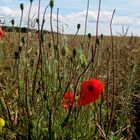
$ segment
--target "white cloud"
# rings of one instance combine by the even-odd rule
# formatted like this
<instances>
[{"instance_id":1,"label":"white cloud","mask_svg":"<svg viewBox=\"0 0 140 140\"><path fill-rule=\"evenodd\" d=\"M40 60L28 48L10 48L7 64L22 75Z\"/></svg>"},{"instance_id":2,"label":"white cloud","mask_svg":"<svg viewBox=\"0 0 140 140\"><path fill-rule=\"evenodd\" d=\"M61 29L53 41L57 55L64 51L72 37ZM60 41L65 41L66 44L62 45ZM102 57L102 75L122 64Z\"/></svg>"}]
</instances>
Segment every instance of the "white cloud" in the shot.
<instances>
[{"instance_id":1,"label":"white cloud","mask_svg":"<svg viewBox=\"0 0 140 140\"><path fill-rule=\"evenodd\" d=\"M59 14L59 19L63 24L65 23L69 25L69 27L65 27L65 32L68 33L75 33L76 31L76 27L79 22L81 25L80 33L84 33L84 27L86 11L80 11L82 12L72 13L64 16L60 15ZM135 16L118 16L114 15L113 24L114 31L119 32L119 29L121 33L121 30L122 26L129 26L130 28L130 29L137 25L138 26L140 26L140 18ZM105 11L101 11L100 15L99 26L99 30L100 32L105 34L109 34L109 24L111 19L112 13L112 11L107 11L103 10ZM97 18L98 11L89 11L88 20L88 27L87 32L90 32L95 33L96 20ZM53 19L56 19L56 14L54 14L53 17ZM49 13L47 16L47 19L49 19Z\"/></svg>"},{"instance_id":2,"label":"white cloud","mask_svg":"<svg viewBox=\"0 0 140 140\"><path fill-rule=\"evenodd\" d=\"M4 6L0 6L0 15L5 16L10 16L15 17L19 16L19 12L17 10L9 8L10 7Z\"/></svg>"},{"instance_id":3,"label":"white cloud","mask_svg":"<svg viewBox=\"0 0 140 140\"><path fill-rule=\"evenodd\" d=\"M59 14L59 21L61 21L61 23L59 23L59 25L64 27L65 34L66 33L75 33L77 29L77 24L81 24L80 34L83 34L84 32L84 26L85 22L86 10L83 10L83 11L72 13L67 14L65 15ZM124 25L129 26L131 30L131 27L134 29L137 29L133 27L135 26L140 26L140 20L139 15L138 15L132 14L134 15L126 16L122 16L114 15L113 23L113 27L116 32L120 32L118 30ZM100 24L99 28L99 32L106 34L109 34L109 25L112 14L112 11L102 10L100 13L100 21L99 19ZM88 17L88 25L87 32L92 32L90 33L95 34L96 22L98 11L95 11L89 10ZM19 19L20 15L20 8L16 9L10 8L6 6L0 6L0 15L5 16L11 16L16 18ZM38 6L37 4L32 6L31 14L31 18L34 14L35 15L37 16ZM24 18L28 16L29 4L25 4L27 5L24 5ZM49 29L49 20L50 16L49 11L48 9L46 16L46 21L45 25L47 26L47 29ZM53 20L57 20L57 16L54 12L53 16ZM56 21L53 21L54 29L56 29ZM41 16L39 17L42 17L43 13L43 7L41 7ZM69 26L64 26L67 25ZM62 28L61 26L60 28Z\"/></svg>"}]
</instances>

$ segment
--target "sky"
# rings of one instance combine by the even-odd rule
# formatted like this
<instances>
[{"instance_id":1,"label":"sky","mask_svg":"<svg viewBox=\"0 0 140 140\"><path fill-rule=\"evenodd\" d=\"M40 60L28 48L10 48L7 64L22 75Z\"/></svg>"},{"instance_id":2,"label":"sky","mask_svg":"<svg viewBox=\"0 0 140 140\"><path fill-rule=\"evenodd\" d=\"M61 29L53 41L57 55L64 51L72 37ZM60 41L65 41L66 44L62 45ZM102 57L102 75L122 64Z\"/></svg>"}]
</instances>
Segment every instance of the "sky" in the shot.
<instances>
[{"instance_id":1,"label":"sky","mask_svg":"<svg viewBox=\"0 0 140 140\"><path fill-rule=\"evenodd\" d=\"M135 35L140 36L140 0L102 0L101 3L101 7L99 23L99 34L110 35L110 30L109 26L112 14L115 8L115 12L112 25L113 35L121 35L125 33L128 28L127 36L128 35ZM79 31L79 34L84 34L85 30L85 21L87 5L87 0L54 0L53 17L53 29L56 30L57 8L59 8L59 17L58 15L59 23L59 31L68 34L75 34L77 30L77 24L81 23L81 27ZM27 26L27 17L29 9L30 1L31 0L0 0L0 20L2 21L5 19L7 25L9 25L9 20L14 17L16 25L19 26L19 21L21 13L20 6L19 8L20 3L24 3L24 16L22 24L22 26ZM89 8L88 15L88 19L86 31L86 34L90 33L93 35L97 34L96 33L96 23L98 11L98 6L99 0L89 0L90 5ZM31 19L35 20L37 16L38 6L38 0L33 0L32 6L31 15L30 14ZM50 16L50 8L48 8L46 13L45 20L45 29L50 30L50 26L49 22ZM49 4L49 0L41 0L41 9L40 16L42 20L42 18L45 7Z\"/></svg>"}]
</instances>

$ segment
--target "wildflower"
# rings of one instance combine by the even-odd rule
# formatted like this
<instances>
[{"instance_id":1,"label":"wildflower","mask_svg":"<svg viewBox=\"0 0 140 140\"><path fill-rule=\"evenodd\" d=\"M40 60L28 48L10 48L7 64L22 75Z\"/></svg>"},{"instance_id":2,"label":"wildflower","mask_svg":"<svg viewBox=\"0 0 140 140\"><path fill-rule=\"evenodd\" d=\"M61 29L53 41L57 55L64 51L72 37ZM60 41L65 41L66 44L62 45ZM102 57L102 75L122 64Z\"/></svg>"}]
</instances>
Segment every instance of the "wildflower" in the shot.
<instances>
[{"instance_id":1,"label":"wildflower","mask_svg":"<svg viewBox=\"0 0 140 140\"><path fill-rule=\"evenodd\" d=\"M2 133L2 129L5 125L5 123L4 119L0 118L0 136Z\"/></svg>"},{"instance_id":2,"label":"wildflower","mask_svg":"<svg viewBox=\"0 0 140 140\"><path fill-rule=\"evenodd\" d=\"M1 27L0 28L0 38L3 38L4 37L4 33Z\"/></svg>"},{"instance_id":3,"label":"wildflower","mask_svg":"<svg viewBox=\"0 0 140 140\"><path fill-rule=\"evenodd\" d=\"M81 86L80 97L77 98L77 101L79 105L87 105L91 103L96 101L102 93L102 92L104 88L104 87L103 83L99 80L93 79L89 79L91 80L85 81L83 82Z\"/></svg>"},{"instance_id":4,"label":"wildflower","mask_svg":"<svg viewBox=\"0 0 140 140\"><path fill-rule=\"evenodd\" d=\"M74 97L74 94L71 92L66 92L63 98L62 105L63 103L63 108L68 109L66 108L70 109L71 108Z\"/></svg>"}]
</instances>

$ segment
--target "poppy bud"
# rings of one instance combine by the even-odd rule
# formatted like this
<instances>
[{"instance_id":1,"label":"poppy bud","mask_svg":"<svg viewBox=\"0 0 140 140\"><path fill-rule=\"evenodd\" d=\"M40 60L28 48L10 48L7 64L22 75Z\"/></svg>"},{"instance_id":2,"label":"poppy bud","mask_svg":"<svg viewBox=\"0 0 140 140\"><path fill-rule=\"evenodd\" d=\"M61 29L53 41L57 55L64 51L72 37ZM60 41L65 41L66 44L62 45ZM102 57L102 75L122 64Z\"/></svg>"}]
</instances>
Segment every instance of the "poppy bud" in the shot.
<instances>
[{"instance_id":1,"label":"poppy bud","mask_svg":"<svg viewBox=\"0 0 140 140\"><path fill-rule=\"evenodd\" d=\"M50 48L52 47L52 43L50 41L48 44L49 49Z\"/></svg>"},{"instance_id":2,"label":"poppy bud","mask_svg":"<svg viewBox=\"0 0 140 140\"><path fill-rule=\"evenodd\" d=\"M58 46L56 45L54 45L54 51L57 52L58 50Z\"/></svg>"},{"instance_id":3,"label":"poppy bud","mask_svg":"<svg viewBox=\"0 0 140 140\"><path fill-rule=\"evenodd\" d=\"M14 19L12 19L11 22L12 26L14 26Z\"/></svg>"},{"instance_id":4,"label":"poppy bud","mask_svg":"<svg viewBox=\"0 0 140 140\"><path fill-rule=\"evenodd\" d=\"M24 7L23 3L21 3L20 6L21 11L23 11Z\"/></svg>"},{"instance_id":5,"label":"poppy bud","mask_svg":"<svg viewBox=\"0 0 140 140\"><path fill-rule=\"evenodd\" d=\"M30 62L30 66L33 67L34 63L34 59L31 59Z\"/></svg>"},{"instance_id":6,"label":"poppy bud","mask_svg":"<svg viewBox=\"0 0 140 140\"><path fill-rule=\"evenodd\" d=\"M82 67L86 67L87 65L87 61L84 59L82 59L81 64Z\"/></svg>"},{"instance_id":7,"label":"poppy bud","mask_svg":"<svg viewBox=\"0 0 140 140\"><path fill-rule=\"evenodd\" d=\"M25 43L25 38L23 37L22 36L21 40L24 45Z\"/></svg>"},{"instance_id":8,"label":"poppy bud","mask_svg":"<svg viewBox=\"0 0 140 140\"><path fill-rule=\"evenodd\" d=\"M38 25L39 23L39 19L37 17L36 21Z\"/></svg>"},{"instance_id":9,"label":"poppy bud","mask_svg":"<svg viewBox=\"0 0 140 140\"><path fill-rule=\"evenodd\" d=\"M19 55L19 54L16 50L15 52L15 59L18 59Z\"/></svg>"},{"instance_id":10,"label":"poppy bud","mask_svg":"<svg viewBox=\"0 0 140 140\"><path fill-rule=\"evenodd\" d=\"M21 52L21 48L22 49L20 45L19 47L19 52Z\"/></svg>"},{"instance_id":11,"label":"poppy bud","mask_svg":"<svg viewBox=\"0 0 140 140\"><path fill-rule=\"evenodd\" d=\"M44 93L43 97L46 102L47 99L47 95L45 94Z\"/></svg>"},{"instance_id":12,"label":"poppy bud","mask_svg":"<svg viewBox=\"0 0 140 140\"><path fill-rule=\"evenodd\" d=\"M98 38L97 37L96 44L99 46L100 43Z\"/></svg>"},{"instance_id":13,"label":"poppy bud","mask_svg":"<svg viewBox=\"0 0 140 140\"><path fill-rule=\"evenodd\" d=\"M51 10L54 6L54 0L50 0L50 4Z\"/></svg>"},{"instance_id":14,"label":"poppy bud","mask_svg":"<svg viewBox=\"0 0 140 140\"><path fill-rule=\"evenodd\" d=\"M66 46L63 46L61 50L63 56L67 55L66 54Z\"/></svg>"},{"instance_id":15,"label":"poppy bud","mask_svg":"<svg viewBox=\"0 0 140 140\"><path fill-rule=\"evenodd\" d=\"M91 39L91 33L88 33L88 38Z\"/></svg>"},{"instance_id":16,"label":"poppy bud","mask_svg":"<svg viewBox=\"0 0 140 140\"><path fill-rule=\"evenodd\" d=\"M81 24L77 24L77 29L79 30L81 26Z\"/></svg>"},{"instance_id":17,"label":"poppy bud","mask_svg":"<svg viewBox=\"0 0 140 140\"><path fill-rule=\"evenodd\" d=\"M85 55L81 54L81 58L80 59L81 65L82 67L86 67L87 63L87 61Z\"/></svg>"},{"instance_id":18,"label":"poppy bud","mask_svg":"<svg viewBox=\"0 0 140 140\"><path fill-rule=\"evenodd\" d=\"M33 1L34 0L30 0L31 4Z\"/></svg>"},{"instance_id":19,"label":"poppy bud","mask_svg":"<svg viewBox=\"0 0 140 140\"><path fill-rule=\"evenodd\" d=\"M101 39L103 39L103 34L101 34Z\"/></svg>"},{"instance_id":20,"label":"poppy bud","mask_svg":"<svg viewBox=\"0 0 140 140\"><path fill-rule=\"evenodd\" d=\"M75 57L77 52L76 53L76 49L73 49L73 57Z\"/></svg>"}]
</instances>

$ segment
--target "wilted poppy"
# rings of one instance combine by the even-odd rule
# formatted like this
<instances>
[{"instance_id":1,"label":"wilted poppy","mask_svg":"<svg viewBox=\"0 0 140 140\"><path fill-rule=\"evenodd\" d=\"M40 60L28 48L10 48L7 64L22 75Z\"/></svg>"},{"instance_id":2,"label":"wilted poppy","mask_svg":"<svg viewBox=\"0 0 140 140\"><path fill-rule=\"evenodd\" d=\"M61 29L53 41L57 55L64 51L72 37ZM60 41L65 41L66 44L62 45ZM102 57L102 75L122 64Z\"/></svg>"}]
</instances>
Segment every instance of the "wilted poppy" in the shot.
<instances>
[{"instance_id":1,"label":"wilted poppy","mask_svg":"<svg viewBox=\"0 0 140 140\"><path fill-rule=\"evenodd\" d=\"M74 97L74 94L71 92L66 92L63 98L62 104L65 109L67 108L70 109L71 108Z\"/></svg>"},{"instance_id":2,"label":"wilted poppy","mask_svg":"<svg viewBox=\"0 0 140 140\"><path fill-rule=\"evenodd\" d=\"M3 38L4 37L4 33L1 27L0 28L0 38Z\"/></svg>"},{"instance_id":3,"label":"wilted poppy","mask_svg":"<svg viewBox=\"0 0 140 140\"><path fill-rule=\"evenodd\" d=\"M80 95L77 99L77 103L80 105L86 105L90 103L94 102L99 98L103 91L104 87L103 83L99 80L95 79L91 79L87 81L86 80L82 83L81 88Z\"/></svg>"}]
</instances>

